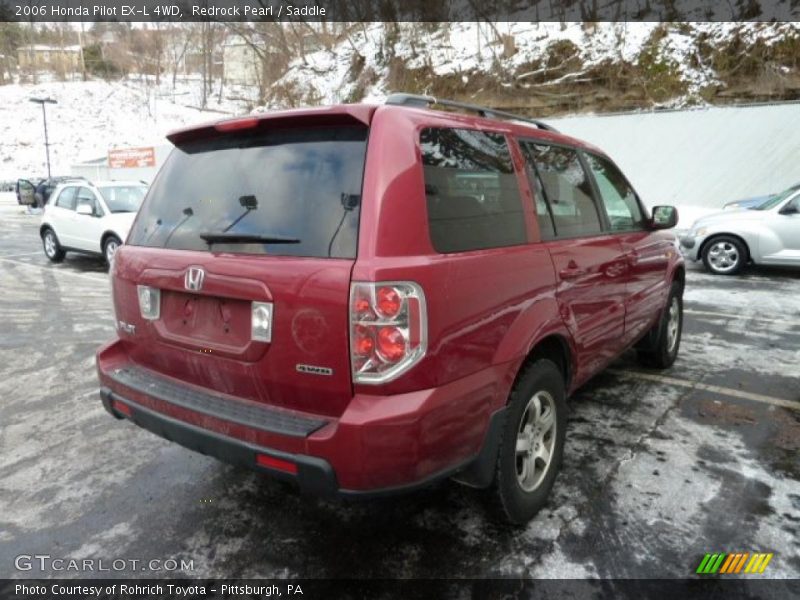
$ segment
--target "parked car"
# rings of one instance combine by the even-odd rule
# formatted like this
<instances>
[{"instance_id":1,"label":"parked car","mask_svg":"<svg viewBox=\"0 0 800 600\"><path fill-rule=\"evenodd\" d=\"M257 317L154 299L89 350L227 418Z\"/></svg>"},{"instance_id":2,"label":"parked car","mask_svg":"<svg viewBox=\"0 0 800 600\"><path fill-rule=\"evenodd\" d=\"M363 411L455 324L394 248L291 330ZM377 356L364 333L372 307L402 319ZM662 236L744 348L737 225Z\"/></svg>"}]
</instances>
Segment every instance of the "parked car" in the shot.
<instances>
[{"instance_id":1,"label":"parked car","mask_svg":"<svg viewBox=\"0 0 800 600\"><path fill-rule=\"evenodd\" d=\"M270 113L176 131L167 137L176 146L155 181L111 272L118 335L96 353L102 401L109 413L194 450L295 482L314 494L360 497L406 492L448 477L474 487L490 488L499 513L515 524L529 520L545 503L561 463L567 424L565 398L634 344L643 363L660 369L672 366L680 346L684 265L673 233L677 210L656 206L651 217L622 173L600 149L560 134L541 123L479 107L405 94L392 96L384 106L348 105ZM462 113L431 109L437 103Z\"/></svg>"},{"instance_id":2,"label":"parked car","mask_svg":"<svg viewBox=\"0 0 800 600\"><path fill-rule=\"evenodd\" d=\"M16 195L18 204L35 208L43 208L47 203L56 187L62 182L79 179L84 181L84 177L60 176L34 179L18 179L16 183Z\"/></svg>"},{"instance_id":3,"label":"parked car","mask_svg":"<svg viewBox=\"0 0 800 600\"><path fill-rule=\"evenodd\" d=\"M723 204L723 210L749 209L758 207L774 196L772 195L764 195L740 200Z\"/></svg>"},{"instance_id":4,"label":"parked car","mask_svg":"<svg viewBox=\"0 0 800 600\"><path fill-rule=\"evenodd\" d=\"M759 207L775 197L778 194L770 194L731 202L724 204L722 208L726 210L743 209L754 209ZM800 186L800 182L794 186L790 186L793 187Z\"/></svg>"},{"instance_id":5,"label":"parked car","mask_svg":"<svg viewBox=\"0 0 800 600\"><path fill-rule=\"evenodd\" d=\"M738 273L747 264L786 266L800 266L800 183L770 198L755 208L715 213L697 220L688 233L681 238L681 244L686 249L685 253L694 261L702 261L709 271L716 274L730 275Z\"/></svg>"},{"instance_id":6,"label":"parked car","mask_svg":"<svg viewBox=\"0 0 800 600\"><path fill-rule=\"evenodd\" d=\"M93 183L83 179L73 179L59 184L52 194L53 201L46 205L41 221L40 232L45 255L53 262L60 262L68 251L99 255L110 265L117 250L126 238L148 188L140 182L112 181Z\"/></svg>"}]
</instances>

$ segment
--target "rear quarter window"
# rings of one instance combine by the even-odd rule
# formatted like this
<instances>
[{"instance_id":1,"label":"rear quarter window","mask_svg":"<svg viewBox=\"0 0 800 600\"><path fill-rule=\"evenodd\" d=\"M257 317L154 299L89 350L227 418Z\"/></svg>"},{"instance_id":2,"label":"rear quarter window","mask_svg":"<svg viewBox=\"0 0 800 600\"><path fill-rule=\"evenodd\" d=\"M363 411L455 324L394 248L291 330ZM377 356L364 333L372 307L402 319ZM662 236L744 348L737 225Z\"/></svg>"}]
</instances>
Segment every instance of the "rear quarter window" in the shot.
<instances>
[{"instance_id":1,"label":"rear quarter window","mask_svg":"<svg viewBox=\"0 0 800 600\"><path fill-rule=\"evenodd\" d=\"M519 245L527 242L525 224L518 184L506 139L504 135L465 129L441 128L426 128L421 131L420 138L431 244L438 253L447 253Z\"/></svg>"},{"instance_id":2,"label":"rear quarter window","mask_svg":"<svg viewBox=\"0 0 800 600\"><path fill-rule=\"evenodd\" d=\"M233 133L220 138L184 143L174 149L155 181L142 207L128 241L132 245L186 250L316 257L354 258L356 254L361 192L368 131L365 127L328 127ZM209 235L261 236L272 239L292 240L292 243L227 241L207 242Z\"/></svg>"}]
</instances>

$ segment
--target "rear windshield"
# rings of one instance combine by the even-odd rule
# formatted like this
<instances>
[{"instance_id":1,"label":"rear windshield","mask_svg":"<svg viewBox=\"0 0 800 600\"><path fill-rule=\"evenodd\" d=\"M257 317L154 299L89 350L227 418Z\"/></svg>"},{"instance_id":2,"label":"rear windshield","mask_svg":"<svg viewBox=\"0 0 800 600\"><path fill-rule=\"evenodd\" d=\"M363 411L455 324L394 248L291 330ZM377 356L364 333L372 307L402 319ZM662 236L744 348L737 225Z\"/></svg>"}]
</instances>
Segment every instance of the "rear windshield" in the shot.
<instances>
[{"instance_id":1,"label":"rear windshield","mask_svg":"<svg viewBox=\"0 0 800 600\"><path fill-rule=\"evenodd\" d=\"M99 186L98 188L104 199L111 213L135 212L138 211L146 194L147 190L146 186L140 185L116 185L114 186Z\"/></svg>"},{"instance_id":2,"label":"rear windshield","mask_svg":"<svg viewBox=\"0 0 800 600\"><path fill-rule=\"evenodd\" d=\"M368 129L361 127L331 128L278 130L234 134L218 139L189 142L173 150L153 185L128 240L131 245L187 250L315 257L354 258L356 254L361 192Z\"/></svg>"}]
</instances>

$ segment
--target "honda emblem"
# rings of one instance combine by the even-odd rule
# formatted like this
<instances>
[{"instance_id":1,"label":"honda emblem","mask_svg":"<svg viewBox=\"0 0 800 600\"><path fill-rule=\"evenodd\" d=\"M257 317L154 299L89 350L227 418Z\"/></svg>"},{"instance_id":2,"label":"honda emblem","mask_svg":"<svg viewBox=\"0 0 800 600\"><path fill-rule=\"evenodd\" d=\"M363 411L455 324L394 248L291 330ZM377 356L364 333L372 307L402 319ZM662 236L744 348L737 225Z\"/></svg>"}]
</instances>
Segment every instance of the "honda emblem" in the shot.
<instances>
[{"instance_id":1,"label":"honda emblem","mask_svg":"<svg viewBox=\"0 0 800 600\"><path fill-rule=\"evenodd\" d=\"M205 273L203 269L199 267L190 267L186 273L185 278L185 288L190 291L199 291L202 289Z\"/></svg>"}]
</instances>

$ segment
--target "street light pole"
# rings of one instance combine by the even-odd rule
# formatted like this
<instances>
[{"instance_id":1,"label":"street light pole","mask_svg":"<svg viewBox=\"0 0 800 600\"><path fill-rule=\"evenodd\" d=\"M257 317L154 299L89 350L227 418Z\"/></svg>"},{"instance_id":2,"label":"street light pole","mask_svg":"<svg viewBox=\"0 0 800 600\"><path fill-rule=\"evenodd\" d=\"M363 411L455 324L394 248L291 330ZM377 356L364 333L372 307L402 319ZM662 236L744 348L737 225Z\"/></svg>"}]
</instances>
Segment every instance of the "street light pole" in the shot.
<instances>
[{"instance_id":1,"label":"street light pole","mask_svg":"<svg viewBox=\"0 0 800 600\"><path fill-rule=\"evenodd\" d=\"M46 98L31 98L30 102L41 104L43 114L45 141L46 153L47 167L48 179L51 175L48 133L47 126L45 104L50 103L55 105L58 101L48 97Z\"/></svg>"}]
</instances>

